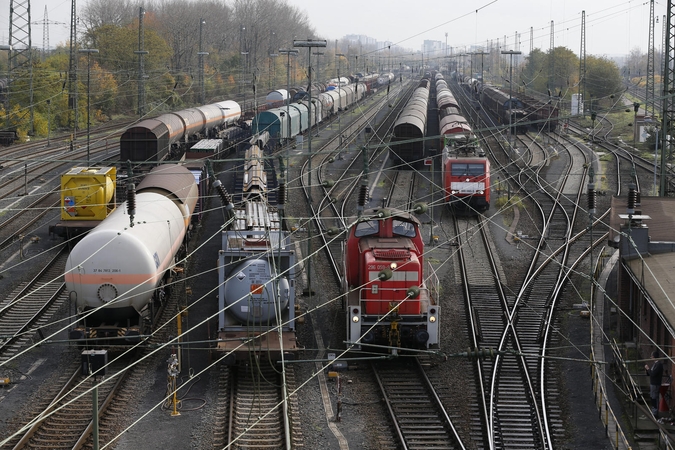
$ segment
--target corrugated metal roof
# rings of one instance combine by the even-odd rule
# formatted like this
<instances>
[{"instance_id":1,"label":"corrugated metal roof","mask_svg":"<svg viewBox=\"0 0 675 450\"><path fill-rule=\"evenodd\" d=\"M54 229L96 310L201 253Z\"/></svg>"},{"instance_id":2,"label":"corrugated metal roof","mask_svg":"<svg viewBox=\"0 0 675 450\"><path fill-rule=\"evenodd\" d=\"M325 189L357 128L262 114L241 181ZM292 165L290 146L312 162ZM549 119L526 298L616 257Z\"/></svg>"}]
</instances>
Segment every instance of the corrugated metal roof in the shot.
<instances>
[{"instance_id":1,"label":"corrugated metal roof","mask_svg":"<svg viewBox=\"0 0 675 450\"><path fill-rule=\"evenodd\" d=\"M651 216L651 219L645 222L649 229L649 235L652 242L675 242L675 198L657 197L648 197L642 196L640 206L635 208L636 214L640 211L640 214ZM624 222L618 215L625 214L627 209L627 196L621 197L613 197L611 202L612 210L610 220L610 240L612 240Z\"/></svg>"}]
</instances>

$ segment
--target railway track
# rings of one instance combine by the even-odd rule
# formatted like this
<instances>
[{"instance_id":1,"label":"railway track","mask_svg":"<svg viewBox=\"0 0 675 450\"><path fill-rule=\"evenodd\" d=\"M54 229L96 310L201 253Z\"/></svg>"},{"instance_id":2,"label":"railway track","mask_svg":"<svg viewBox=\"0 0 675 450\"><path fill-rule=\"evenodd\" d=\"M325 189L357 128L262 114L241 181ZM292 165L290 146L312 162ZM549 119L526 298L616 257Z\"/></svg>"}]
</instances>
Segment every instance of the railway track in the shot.
<instances>
[{"instance_id":1,"label":"railway track","mask_svg":"<svg viewBox=\"0 0 675 450\"><path fill-rule=\"evenodd\" d=\"M27 283L21 285L7 296L0 304L0 366L18 354L27 344L31 342L35 333L42 333L42 328L48 324L53 316L66 302L65 284L62 280L67 256L67 252L63 246L39 274Z\"/></svg>"},{"instance_id":2,"label":"railway track","mask_svg":"<svg viewBox=\"0 0 675 450\"><path fill-rule=\"evenodd\" d=\"M295 379L293 370L286 367L283 373L265 363L257 365L222 366L220 372L216 421L217 425L214 434L214 448L247 449L259 449L263 448L288 449L303 448L303 443L301 428L297 418L299 407L296 394L288 394L295 390Z\"/></svg>"},{"instance_id":3,"label":"railway track","mask_svg":"<svg viewBox=\"0 0 675 450\"><path fill-rule=\"evenodd\" d=\"M394 435L398 438L397 447L403 449L418 449L422 450L431 449L465 449L453 422L426 374L418 358L406 358L405 361L385 362L373 363L371 366L395 431Z\"/></svg>"},{"instance_id":4,"label":"railway track","mask_svg":"<svg viewBox=\"0 0 675 450\"><path fill-rule=\"evenodd\" d=\"M468 318L469 332L472 348L477 349L482 347L497 348L506 325L505 314L513 300L508 298L504 289L505 277L500 271L491 245L488 240L485 220L481 217L462 219L454 217L455 236L458 252L459 264ZM478 436L487 443L486 448L494 448L495 444L491 435L487 432L491 414L489 402L492 368L492 362L484 360L477 360L474 367L477 386L472 397L478 400L472 407L472 419L468 425L473 436Z\"/></svg>"},{"instance_id":5,"label":"railway track","mask_svg":"<svg viewBox=\"0 0 675 450\"><path fill-rule=\"evenodd\" d=\"M381 152L373 152L365 156L362 150L349 154L346 159L344 146L355 140L361 131L372 124L377 113L392 102L388 96L376 100L377 104L371 108L357 120L343 130L343 135L349 136L341 148L339 144L340 136L334 137L320 150L315 158L320 166L309 175L309 160L302 165L300 181L314 221L320 231L321 246L325 249L338 285L342 285L342 271L343 239L340 233L348 230L350 217L357 208L354 193L359 184L355 182L361 175L366 158L369 164L375 161ZM376 140L384 139L395 119L400 106L404 104L410 92L398 97L397 107L391 109L369 139ZM317 186L321 191L321 196L314 198L310 195L311 185ZM399 90L395 90L391 95L398 95ZM387 148L382 146L379 150L383 151Z\"/></svg>"},{"instance_id":6,"label":"railway track","mask_svg":"<svg viewBox=\"0 0 675 450\"><path fill-rule=\"evenodd\" d=\"M515 295L503 296L498 287L501 283L494 269L487 270L492 265L490 256L481 252L488 245L460 242L460 255L467 247L472 250L471 258L462 257L485 267L466 268L476 279L464 275L465 297L472 299L468 307L474 348L495 348L494 360L477 361L475 365L476 377L479 381L477 397L481 399L477 411L485 410L480 413L483 447L493 449L509 448L532 449L555 448L564 435L558 380L554 375L556 364L541 357L551 355L559 337L554 328L557 318L556 313L563 289L578 266L591 251L583 239L587 230L572 234L580 226L577 219L589 165L585 150L550 137L564 149L552 158L532 140L525 137L518 152L503 147L499 150L489 149L494 160L500 161L495 155L500 152L508 159L501 169L504 179L517 186L516 191L538 211L541 225L539 240L533 250L529 269ZM480 283L487 285L485 295L472 287ZM485 125L478 127L491 131L495 128ZM601 238L594 241L593 246L602 244ZM477 225L466 228L475 230L483 227ZM496 142L505 142L501 137Z\"/></svg>"},{"instance_id":7,"label":"railway track","mask_svg":"<svg viewBox=\"0 0 675 450\"><path fill-rule=\"evenodd\" d=\"M93 422L93 401L97 401L97 411L98 417L102 417L111 405L113 399L128 376L127 366L129 361L125 358L111 363L107 367L105 376L98 377L81 374L82 368L78 367L42 414L35 417L13 446L5 448L22 449L54 449L58 448L81 449L87 444L91 445L90 440L94 431L94 425L99 426Z\"/></svg>"}]
</instances>

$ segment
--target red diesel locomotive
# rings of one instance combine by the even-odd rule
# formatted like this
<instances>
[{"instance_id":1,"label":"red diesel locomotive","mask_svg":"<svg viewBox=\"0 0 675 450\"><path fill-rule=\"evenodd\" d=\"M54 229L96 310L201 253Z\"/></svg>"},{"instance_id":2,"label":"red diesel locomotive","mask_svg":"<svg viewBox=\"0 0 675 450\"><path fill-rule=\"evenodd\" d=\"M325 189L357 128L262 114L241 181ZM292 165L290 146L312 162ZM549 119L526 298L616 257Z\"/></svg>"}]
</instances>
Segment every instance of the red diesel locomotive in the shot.
<instances>
[{"instance_id":1,"label":"red diesel locomotive","mask_svg":"<svg viewBox=\"0 0 675 450\"><path fill-rule=\"evenodd\" d=\"M426 269L427 279L424 270L424 244L419 220L407 212L391 208L365 210L363 218L351 227L346 243L345 256L345 282L344 291L347 314L347 338L352 350L385 351L396 355L401 349L437 349L439 345L439 329L440 309L438 295L438 280L430 266Z\"/></svg>"}]
</instances>

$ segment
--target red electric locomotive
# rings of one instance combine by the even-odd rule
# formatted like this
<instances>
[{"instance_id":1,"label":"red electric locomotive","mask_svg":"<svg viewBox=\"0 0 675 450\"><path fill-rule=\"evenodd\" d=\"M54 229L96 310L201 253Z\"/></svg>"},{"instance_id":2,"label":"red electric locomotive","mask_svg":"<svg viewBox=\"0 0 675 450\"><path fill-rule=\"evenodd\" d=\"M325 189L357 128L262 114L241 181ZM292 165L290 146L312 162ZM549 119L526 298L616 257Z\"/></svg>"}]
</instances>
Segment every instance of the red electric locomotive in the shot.
<instances>
[{"instance_id":1,"label":"red electric locomotive","mask_svg":"<svg viewBox=\"0 0 675 450\"><path fill-rule=\"evenodd\" d=\"M471 135L460 139L446 139L446 145L444 146L442 167L443 183L445 194L445 201L453 208L471 213L482 213L490 207L490 164L475 137Z\"/></svg>"},{"instance_id":2,"label":"red electric locomotive","mask_svg":"<svg viewBox=\"0 0 675 450\"><path fill-rule=\"evenodd\" d=\"M420 222L408 212L394 209L372 209L364 212L364 217L351 227L346 243L345 258L345 304L347 311L347 338L353 350L385 351L396 355L401 349L437 349L439 345L439 329L440 309L438 297L438 280L430 265L427 269L427 280L424 273L424 244L420 229Z\"/></svg>"}]
</instances>

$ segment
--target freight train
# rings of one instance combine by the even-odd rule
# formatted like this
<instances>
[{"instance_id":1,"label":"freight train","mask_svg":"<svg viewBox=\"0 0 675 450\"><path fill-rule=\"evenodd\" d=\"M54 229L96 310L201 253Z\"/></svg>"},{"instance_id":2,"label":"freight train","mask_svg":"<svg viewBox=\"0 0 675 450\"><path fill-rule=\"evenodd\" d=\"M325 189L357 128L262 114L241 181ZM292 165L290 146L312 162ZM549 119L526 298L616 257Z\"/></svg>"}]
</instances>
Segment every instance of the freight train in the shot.
<instances>
[{"instance_id":1,"label":"freight train","mask_svg":"<svg viewBox=\"0 0 675 450\"><path fill-rule=\"evenodd\" d=\"M526 115L525 119L536 130L541 130L551 132L557 128L558 122L558 116L559 112L557 103L560 99L554 96L545 101L540 100L526 94L519 93L518 97L523 102Z\"/></svg>"},{"instance_id":2,"label":"freight train","mask_svg":"<svg viewBox=\"0 0 675 450\"><path fill-rule=\"evenodd\" d=\"M437 100L440 128L442 154L442 181L444 193L444 199L454 210L472 214L481 213L487 210L490 205L490 163L481 147L468 122L461 112L459 105L448 88L443 78L437 76L436 80Z\"/></svg>"},{"instance_id":3,"label":"freight train","mask_svg":"<svg viewBox=\"0 0 675 450\"><path fill-rule=\"evenodd\" d=\"M400 164L401 162L412 166L420 165L424 159L425 155L425 143L424 139L426 132L429 95L430 91L430 78L423 78L402 110L394 124L394 132L390 144L390 148L396 162Z\"/></svg>"},{"instance_id":4,"label":"freight train","mask_svg":"<svg viewBox=\"0 0 675 450\"><path fill-rule=\"evenodd\" d=\"M440 341L440 323L441 313L438 294L438 280L430 265L425 269L424 260L425 248L419 220L407 212L391 208L366 210L361 219L350 228L345 247L344 264L345 276L343 290L345 299L347 338L350 349L397 354L404 349L438 349Z\"/></svg>"},{"instance_id":5,"label":"freight train","mask_svg":"<svg viewBox=\"0 0 675 450\"><path fill-rule=\"evenodd\" d=\"M347 109L366 96L368 92L365 84L359 83L353 83L328 90L312 97L312 103L311 107L312 117L309 117L309 98L294 102L287 105L260 112L254 117L251 127L254 133L268 132L270 136L271 146L275 147L283 145L339 111Z\"/></svg>"},{"instance_id":6,"label":"freight train","mask_svg":"<svg viewBox=\"0 0 675 450\"><path fill-rule=\"evenodd\" d=\"M436 78L436 96L439 119L440 140L438 148L442 148L456 140L460 141L457 145L463 145L462 143L472 134L472 130L466 118L461 114L459 105L441 74L438 74Z\"/></svg>"},{"instance_id":7,"label":"freight train","mask_svg":"<svg viewBox=\"0 0 675 450\"><path fill-rule=\"evenodd\" d=\"M500 124L510 127L512 132L521 133L525 133L529 130L526 118L525 106L519 98L492 86L483 85L481 89L480 101L484 108L495 116L498 120Z\"/></svg>"},{"instance_id":8,"label":"freight train","mask_svg":"<svg viewBox=\"0 0 675 450\"><path fill-rule=\"evenodd\" d=\"M296 266L295 248L288 231L284 230L281 214L285 189L280 188L278 208L268 203L268 183L263 164L264 154L261 145L265 140L254 137L251 145L246 151L244 166L243 201L235 208L222 186L218 186L228 214L228 225L222 233L222 247L218 257L218 321L215 351L229 364L244 359L248 361L252 354L269 356L273 362L283 357L291 360L297 351L296 332L295 274Z\"/></svg>"},{"instance_id":9,"label":"freight train","mask_svg":"<svg viewBox=\"0 0 675 450\"><path fill-rule=\"evenodd\" d=\"M177 159L186 149L199 140L205 138L217 138L226 139L225 147L238 140L246 137L247 132L246 127L235 126L243 115L240 105L234 101L228 100L220 102L179 111L163 114L155 118L145 119L135 124L124 131L120 139L120 162L130 161L135 164L144 164L151 167L167 159Z\"/></svg>"},{"instance_id":10,"label":"freight train","mask_svg":"<svg viewBox=\"0 0 675 450\"><path fill-rule=\"evenodd\" d=\"M388 85L393 81L395 77L393 73L389 73L383 74L379 76L377 82L379 86L383 86Z\"/></svg>"},{"instance_id":11,"label":"freight train","mask_svg":"<svg viewBox=\"0 0 675 450\"><path fill-rule=\"evenodd\" d=\"M161 306L170 293L170 287L182 262L190 232L192 216L198 201L199 187L192 172L181 164L166 164L153 168L138 185L128 199L78 242L71 251L66 263L65 282L71 299L76 303L79 321L70 331L70 338L77 341L93 340L95 344L121 344L138 341L148 330L153 318L155 308Z\"/></svg>"}]
</instances>

